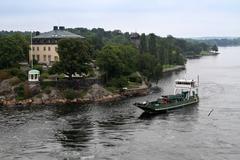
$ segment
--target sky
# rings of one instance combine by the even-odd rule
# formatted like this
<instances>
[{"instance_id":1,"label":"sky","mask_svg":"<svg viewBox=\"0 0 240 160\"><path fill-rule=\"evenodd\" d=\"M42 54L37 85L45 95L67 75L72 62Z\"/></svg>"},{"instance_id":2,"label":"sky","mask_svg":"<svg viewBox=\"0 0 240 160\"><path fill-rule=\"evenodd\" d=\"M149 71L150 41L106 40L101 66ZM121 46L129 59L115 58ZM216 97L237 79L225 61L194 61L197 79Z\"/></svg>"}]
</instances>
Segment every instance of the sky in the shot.
<instances>
[{"instance_id":1,"label":"sky","mask_svg":"<svg viewBox=\"0 0 240 160\"><path fill-rule=\"evenodd\" d=\"M240 36L240 0L1 0L0 7L0 30L37 31L43 32L52 30L53 25L63 26L70 28L80 27L93 28L103 28L106 30L112 30L119 29L125 32L154 33L160 36L172 35L176 37L189 37L230 36Z\"/></svg>"}]
</instances>

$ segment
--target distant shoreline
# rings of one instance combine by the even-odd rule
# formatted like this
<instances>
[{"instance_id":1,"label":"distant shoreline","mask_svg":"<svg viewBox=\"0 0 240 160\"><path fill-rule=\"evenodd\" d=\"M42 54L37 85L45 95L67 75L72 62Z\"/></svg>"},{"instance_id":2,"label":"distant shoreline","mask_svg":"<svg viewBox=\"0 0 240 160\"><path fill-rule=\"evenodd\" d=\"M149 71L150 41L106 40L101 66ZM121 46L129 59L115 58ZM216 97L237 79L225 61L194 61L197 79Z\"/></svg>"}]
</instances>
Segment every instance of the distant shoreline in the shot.
<instances>
[{"instance_id":1,"label":"distant shoreline","mask_svg":"<svg viewBox=\"0 0 240 160\"><path fill-rule=\"evenodd\" d=\"M185 65L176 65L176 66L168 68L163 69L163 73L166 73L176 71L182 70L186 69Z\"/></svg>"}]
</instances>

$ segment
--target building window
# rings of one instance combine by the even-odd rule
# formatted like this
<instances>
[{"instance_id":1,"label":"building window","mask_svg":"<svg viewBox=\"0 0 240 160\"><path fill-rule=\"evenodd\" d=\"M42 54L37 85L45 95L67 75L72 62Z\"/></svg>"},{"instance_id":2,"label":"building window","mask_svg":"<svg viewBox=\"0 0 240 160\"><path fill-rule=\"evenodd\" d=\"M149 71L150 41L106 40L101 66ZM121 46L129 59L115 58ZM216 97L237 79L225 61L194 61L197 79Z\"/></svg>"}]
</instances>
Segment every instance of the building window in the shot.
<instances>
[{"instance_id":1,"label":"building window","mask_svg":"<svg viewBox=\"0 0 240 160\"><path fill-rule=\"evenodd\" d=\"M48 61L51 62L51 55L48 55Z\"/></svg>"},{"instance_id":2,"label":"building window","mask_svg":"<svg viewBox=\"0 0 240 160\"><path fill-rule=\"evenodd\" d=\"M37 47L37 51L39 51L39 47Z\"/></svg>"},{"instance_id":3,"label":"building window","mask_svg":"<svg viewBox=\"0 0 240 160\"><path fill-rule=\"evenodd\" d=\"M40 59L40 55L37 55L37 61L41 60Z\"/></svg>"},{"instance_id":4,"label":"building window","mask_svg":"<svg viewBox=\"0 0 240 160\"><path fill-rule=\"evenodd\" d=\"M35 47L32 47L32 50L35 51Z\"/></svg>"},{"instance_id":5,"label":"building window","mask_svg":"<svg viewBox=\"0 0 240 160\"><path fill-rule=\"evenodd\" d=\"M46 51L46 47L45 46L43 47L44 51Z\"/></svg>"},{"instance_id":6,"label":"building window","mask_svg":"<svg viewBox=\"0 0 240 160\"><path fill-rule=\"evenodd\" d=\"M55 56L54 59L56 61L58 61L58 56Z\"/></svg>"},{"instance_id":7,"label":"building window","mask_svg":"<svg viewBox=\"0 0 240 160\"><path fill-rule=\"evenodd\" d=\"M48 51L52 50L51 49L51 47L48 47Z\"/></svg>"},{"instance_id":8,"label":"building window","mask_svg":"<svg viewBox=\"0 0 240 160\"><path fill-rule=\"evenodd\" d=\"M35 60L35 55L32 55L32 59Z\"/></svg>"},{"instance_id":9,"label":"building window","mask_svg":"<svg viewBox=\"0 0 240 160\"><path fill-rule=\"evenodd\" d=\"M47 57L45 54L43 57L44 62L45 60L46 62Z\"/></svg>"}]
</instances>

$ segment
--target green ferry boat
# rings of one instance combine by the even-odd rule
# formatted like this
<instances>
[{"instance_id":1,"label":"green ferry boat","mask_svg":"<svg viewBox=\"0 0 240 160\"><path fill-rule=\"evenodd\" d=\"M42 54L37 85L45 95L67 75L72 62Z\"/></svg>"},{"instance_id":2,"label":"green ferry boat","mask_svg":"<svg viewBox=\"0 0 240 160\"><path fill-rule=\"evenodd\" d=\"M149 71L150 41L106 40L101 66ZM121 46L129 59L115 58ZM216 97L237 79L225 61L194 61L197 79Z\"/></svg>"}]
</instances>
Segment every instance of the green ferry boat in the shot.
<instances>
[{"instance_id":1,"label":"green ferry boat","mask_svg":"<svg viewBox=\"0 0 240 160\"><path fill-rule=\"evenodd\" d=\"M175 81L175 87L174 94L172 95L164 95L157 99L157 100L149 102L147 101L134 103L134 105L138 107L148 113L155 113L166 112L166 111L175 109L179 108L198 103L199 101L198 93L199 81L199 79L197 83L195 80L192 80L180 79Z\"/></svg>"}]
</instances>

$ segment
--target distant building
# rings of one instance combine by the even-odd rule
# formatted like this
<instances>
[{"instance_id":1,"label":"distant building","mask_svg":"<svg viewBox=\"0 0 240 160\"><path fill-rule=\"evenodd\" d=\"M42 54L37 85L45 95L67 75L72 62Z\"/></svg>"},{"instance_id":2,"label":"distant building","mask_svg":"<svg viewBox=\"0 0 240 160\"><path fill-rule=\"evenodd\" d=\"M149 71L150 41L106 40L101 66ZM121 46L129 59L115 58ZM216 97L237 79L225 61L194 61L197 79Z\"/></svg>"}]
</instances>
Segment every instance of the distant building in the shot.
<instances>
[{"instance_id":1,"label":"distant building","mask_svg":"<svg viewBox=\"0 0 240 160\"><path fill-rule=\"evenodd\" d=\"M54 26L52 31L40 34L39 32L36 32L36 36L32 38L32 46L30 46L31 49L29 53L29 62L31 62L34 58L39 63L41 64L52 65L54 62L59 61L59 56L57 52L58 48L58 46L57 44L59 40L66 38L85 38L81 36L67 31L66 32L65 27L61 26L60 27L56 26Z\"/></svg>"},{"instance_id":2,"label":"distant building","mask_svg":"<svg viewBox=\"0 0 240 160\"><path fill-rule=\"evenodd\" d=\"M137 48L139 48L140 42L140 35L137 33L135 32L130 34L130 39L132 43L134 43Z\"/></svg>"}]
</instances>

